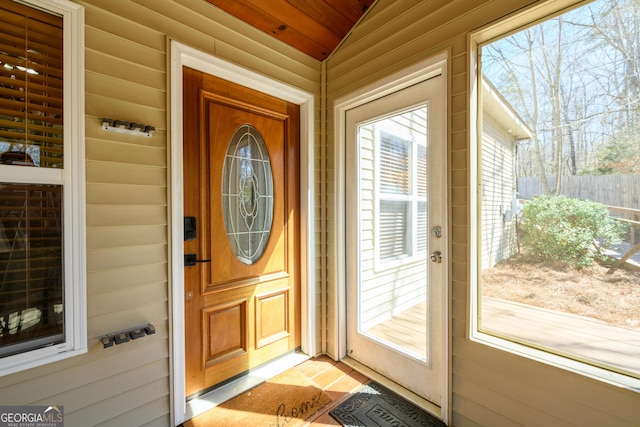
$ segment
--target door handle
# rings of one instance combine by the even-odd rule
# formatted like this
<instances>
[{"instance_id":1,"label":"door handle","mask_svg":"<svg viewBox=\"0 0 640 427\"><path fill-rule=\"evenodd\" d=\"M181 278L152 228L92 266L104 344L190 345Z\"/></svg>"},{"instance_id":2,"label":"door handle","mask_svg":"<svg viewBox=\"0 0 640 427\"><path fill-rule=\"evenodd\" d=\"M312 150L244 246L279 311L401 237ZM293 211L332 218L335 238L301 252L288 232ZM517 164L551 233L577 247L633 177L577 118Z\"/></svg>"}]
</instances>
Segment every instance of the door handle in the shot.
<instances>
[{"instance_id":1,"label":"door handle","mask_svg":"<svg viewBox=\"0 0 640 427\"><path fill-rule=\"evenodd\" d=\"M442 261L442 253L439 251L434 251L430 256L430 260L435 263L441 263Z\"/></svg>"},{"instance_id":2,"label":"door handle","mask_svg":"<svg viewBox=\"0 0 640 427\"><path fill-rule=\"evenodd\" d=\"M194 266L198 263L212 262L211 261L210 259L206 260L197 260L196 254L185 254L184 257L184 266Z\"/></svg>"}]
</instances>

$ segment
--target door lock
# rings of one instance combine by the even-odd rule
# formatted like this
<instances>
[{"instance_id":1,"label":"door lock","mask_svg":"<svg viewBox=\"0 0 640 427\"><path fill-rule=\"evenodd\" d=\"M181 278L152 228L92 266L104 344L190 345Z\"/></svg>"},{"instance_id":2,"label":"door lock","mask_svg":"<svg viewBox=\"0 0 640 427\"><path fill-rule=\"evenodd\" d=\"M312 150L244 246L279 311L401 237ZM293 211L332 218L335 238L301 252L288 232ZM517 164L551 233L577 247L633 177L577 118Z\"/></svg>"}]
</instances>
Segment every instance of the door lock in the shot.
<instances>
[{"instance_id":1,"label":"door lock","mask_svg":"<svg viewBox=\"0 0 640 427\"><path fill-rule=\"evenodd\" d=\"M196 218L192 216L184 217L183 231L184 235L184 241L191 241L196 239Z\"/></svg>"},{"instance_id":2,"label":"door lock","mask_svg":"<svg viewBox=\"0 0 640 427\"><path fill-rule=\"evenodd\" d=\"M434 251L430 256L430 260L435 263L441 263L442 261L442 253L439 251Z\"/></svg>"},{"instance_id":3,"label":"door lock","mask_svg":"<svg viewBox=\"0 0 640 427\"><path fill-rule=\"evenodd\" d=\"M210 259L206 260L197 260L196 258L196 254L185 254L184 257L184 266L194 266L198 263L212 262L211 261Z\"/></svg>"},{"instance_id":4,"label":"door lock","mask_svg":"<svg viewBox=\"0 0 640 427\"><path fill-rule=\"evenodd\" d=\"M437 238L441 238L442 236L442 230L441 226L436 226L432 228L432 234Z\"/></svg>"}]
</instances>

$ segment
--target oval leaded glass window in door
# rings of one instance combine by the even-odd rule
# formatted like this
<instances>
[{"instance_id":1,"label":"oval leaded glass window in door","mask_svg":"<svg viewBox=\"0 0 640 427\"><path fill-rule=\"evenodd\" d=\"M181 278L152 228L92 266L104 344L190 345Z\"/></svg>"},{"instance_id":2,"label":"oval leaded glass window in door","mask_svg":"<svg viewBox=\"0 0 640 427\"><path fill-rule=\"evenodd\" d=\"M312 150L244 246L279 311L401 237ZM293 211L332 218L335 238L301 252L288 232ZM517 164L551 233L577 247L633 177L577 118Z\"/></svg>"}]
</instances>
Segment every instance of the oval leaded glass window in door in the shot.
<instances>
[{"instance_id":1,"label":"oval leaded glass window in door","mask_svg":"<svg viewBox=\"0 0 640 427\"><path fill-rule=\"evenodd\" d=\"M245 264L253 264L260 258L266 247L270 234L273 218L273 177L268 152L261 134L256 128L249 124L243 124L236 130L229 143L224 161L222 181L222 205L225 228L231 246L238 259Z\"/></svg>"}]
</instances>

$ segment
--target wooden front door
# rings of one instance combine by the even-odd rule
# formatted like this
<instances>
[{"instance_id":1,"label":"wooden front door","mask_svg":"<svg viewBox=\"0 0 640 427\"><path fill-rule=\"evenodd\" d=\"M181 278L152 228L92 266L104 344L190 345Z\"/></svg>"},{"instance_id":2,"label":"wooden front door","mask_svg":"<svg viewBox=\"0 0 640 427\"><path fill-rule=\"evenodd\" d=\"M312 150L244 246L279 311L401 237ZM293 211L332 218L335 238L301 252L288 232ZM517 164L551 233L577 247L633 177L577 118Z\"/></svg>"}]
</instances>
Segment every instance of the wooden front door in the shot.
<instances>
[{"instance_id":1,"label":"wooden front door","mask_svg":"<svg viewBox=\"0 0 640 427\"><path fill-rule=\"evenodd\" d=\"M184 68L183 104L183 176L185 228L185 316L186 396L191 397L300 346L299 131L299 106L188 68Z\"/></svg>"}]
</instances>

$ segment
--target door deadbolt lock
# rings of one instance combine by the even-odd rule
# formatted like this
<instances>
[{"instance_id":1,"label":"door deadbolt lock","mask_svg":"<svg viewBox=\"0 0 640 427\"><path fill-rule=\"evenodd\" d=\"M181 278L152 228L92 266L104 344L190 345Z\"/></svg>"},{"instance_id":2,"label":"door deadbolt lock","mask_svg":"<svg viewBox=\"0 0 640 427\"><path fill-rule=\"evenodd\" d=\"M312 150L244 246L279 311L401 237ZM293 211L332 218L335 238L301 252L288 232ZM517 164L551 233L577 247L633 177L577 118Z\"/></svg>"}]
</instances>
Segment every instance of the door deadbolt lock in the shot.
<instances>
[{"instance_id":1,"label":"door deadbolt lock","mask_svg":"<svg viewBox=\"0 0 640 427\"><path fill-rule=\"evenodd\" d=\"M432 234L437 238L441 238L442 236L442 230L441 226L436 226L432 228Z\"/></svg>"},{"instance_id":2,"label":"door deadbolt lock","mask_svg":"<svg viewBox=\"0 0 640 427\"><path fill-rule=\"evenodd\" d=\"M197 236L196 227L196 217L190 216L184 218L183 230L184 234L184 241L191 241L195 240Z\"/></svg>"},{"instance_id":3,"label":"door deadbolt lock","mask_svg":"<svg viewBox=\"0 0 640 427\"><path fill-rule=\"evenodd\" d=\"M430 260L435 263L441 263L442 261L442 253L439 251L434 251L430 256Z\"/></svg>"}]
</instances>

